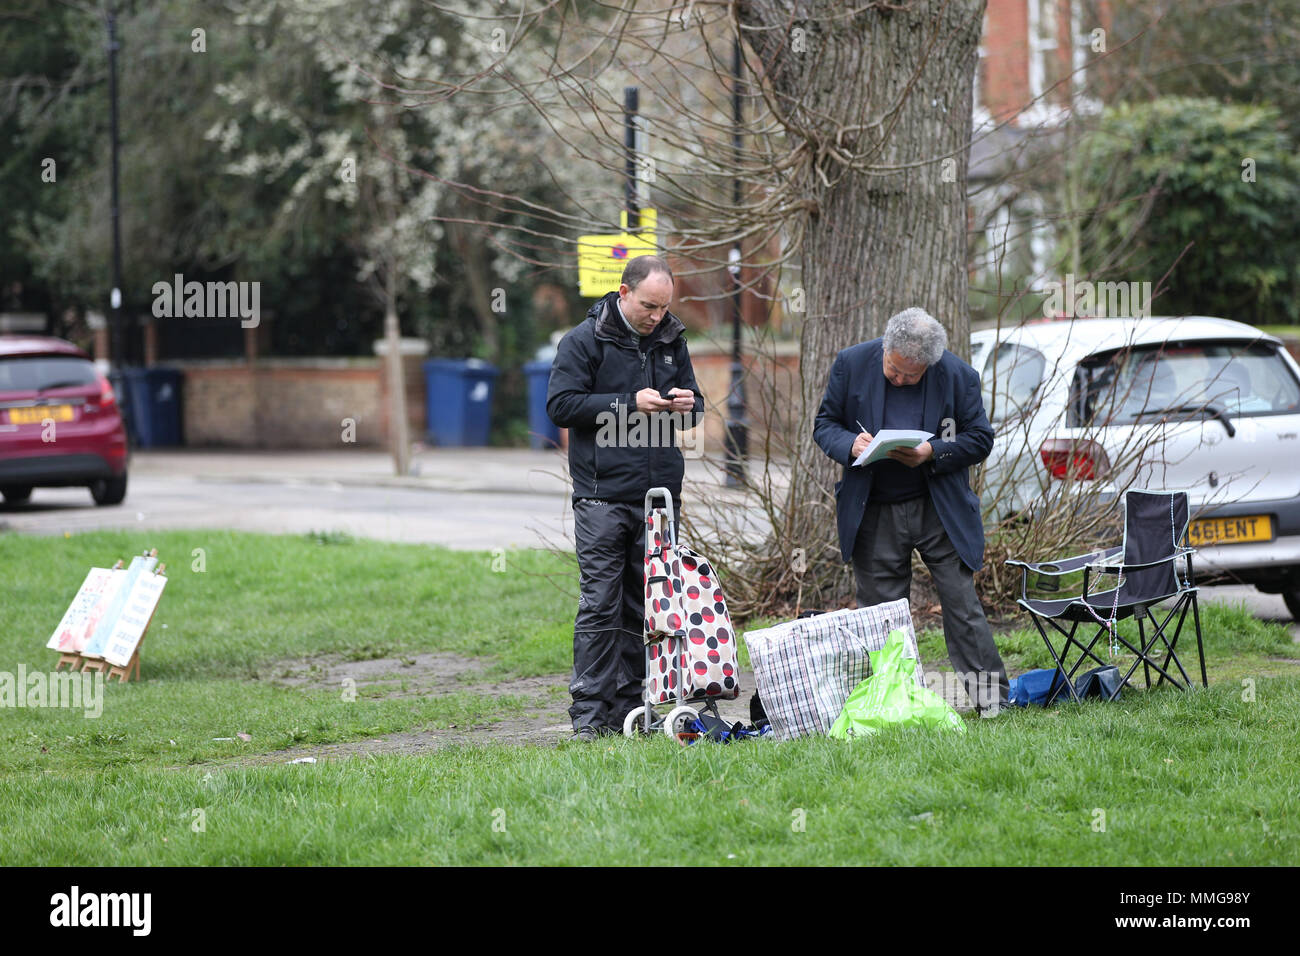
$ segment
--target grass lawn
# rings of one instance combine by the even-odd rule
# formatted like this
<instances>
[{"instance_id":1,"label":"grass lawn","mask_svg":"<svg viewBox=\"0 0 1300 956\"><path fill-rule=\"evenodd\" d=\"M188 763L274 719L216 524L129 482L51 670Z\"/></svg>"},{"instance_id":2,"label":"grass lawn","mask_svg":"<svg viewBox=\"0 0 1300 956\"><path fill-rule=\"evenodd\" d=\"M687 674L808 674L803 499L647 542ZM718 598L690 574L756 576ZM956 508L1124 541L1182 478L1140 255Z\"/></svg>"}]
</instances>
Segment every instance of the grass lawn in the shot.
<instances>
[{"instance_id":1,"label":"grass lawn","mask_svg":"<svg viewBox=\"0 0 1300 956\"><path fill-rule=\"evenodd\" d=\"M239 763L295 744L345 741L518 714L529 701L464 692L344 701L335 691L274 685L269 679L285 659L325 653L366 660L440 651L486 659L491 673L507 677L558 673L570 664L573 592L572 562L533 552L492 555L319 536L269 536L197 531L88 534L65 539L0 535L0 563L7 577L0 613L0 671L50 670L55 654L42 646L89 567L155 545L170 567L169 584L145 645L143 682L109 687L100 719L61 709L0 709L0 864L564 863L1285 864L1300 864L1300 670L1288 630L1232 608L1203 608L1211 688L1198 694L1132 693L1116 704L1089 703L966 721L967 734L898 732L850 743L824 740L681 748L664 738L555 749L531 746L453 747L421 755L383 755L299 765ZM1024 630L998 639L1012 671L1047 663L1035 634ZM926 631L918 642L928 671L944 653L942 635ZM243 731L252 741L215 741Z\"/></svg>"}]
</instances>

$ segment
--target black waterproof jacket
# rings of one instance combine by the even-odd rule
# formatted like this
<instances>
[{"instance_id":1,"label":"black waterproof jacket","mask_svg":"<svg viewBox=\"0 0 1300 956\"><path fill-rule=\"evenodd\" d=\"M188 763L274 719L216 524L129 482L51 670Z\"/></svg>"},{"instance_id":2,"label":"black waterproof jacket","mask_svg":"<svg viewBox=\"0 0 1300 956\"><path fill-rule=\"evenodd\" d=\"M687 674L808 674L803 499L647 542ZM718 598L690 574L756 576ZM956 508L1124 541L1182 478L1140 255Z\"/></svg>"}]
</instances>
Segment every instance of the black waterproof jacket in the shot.
<instances>
[{"instance_id":1,"label":"black waterproof jacket","mask_svg":"<svg viewBox=\"0 0 1300 956\"><path fill-rule=\"evenodd\" d=\"M549 379L546 411L557 426L569 428L569 463L575 499L590 498L642 504L649 488L665 487L679 500L684 467L683 452L676 446L676 426L693 427L703 418L704 404L690 361L682 322L669 311L645 340L645 349L624 322L617 309L618 292L612 292L593 304L585 320L561 339ZM635 393L648 386L664 393L674 387L692 390L696 396L694 412L677 415L662 413L651 415L635 411Z\"/></svg>"}]
</instances>

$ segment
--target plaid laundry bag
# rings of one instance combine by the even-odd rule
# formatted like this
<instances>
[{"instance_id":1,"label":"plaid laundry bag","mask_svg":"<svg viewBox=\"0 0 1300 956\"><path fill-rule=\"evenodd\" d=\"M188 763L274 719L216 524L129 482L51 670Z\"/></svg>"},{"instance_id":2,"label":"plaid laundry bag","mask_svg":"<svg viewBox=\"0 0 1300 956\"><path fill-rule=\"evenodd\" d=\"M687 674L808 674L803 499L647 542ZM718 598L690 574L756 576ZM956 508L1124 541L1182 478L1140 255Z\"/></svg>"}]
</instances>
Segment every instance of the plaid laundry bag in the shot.
<instances>
[{"instance_id":1,"label":"plaid laundry bag","mask_svg":"<svg viewBox=\"0 0 1300 956\"><path fill-rule=\"evenodd\" d=\"M883 649L891 629L904 630L906 654L916 660L914 675L918 686L925 687L908 600L902 599L870 607L831 612L744 633L758 691L777 740L785 740L807 735L828 733L853 689L869 675L868 652Z\"/></svg>"},{"instance_id":2,"label":"plaid laundry bag","mask_svg":"<svg viewBox=\"0 0 1300 956\"><path fill-rule=\"evenodd\" d=\"M735 699L740 693L736 638L716 574L706 558L691 549L675 543L666 531L666 511L655 507L647 518L645 569L645 622L644 639L647 646L648 703L666 703L673 700ZM684 662L686 669L685 687L678 687L678 666Z\"/></svg>"}]
</instances>

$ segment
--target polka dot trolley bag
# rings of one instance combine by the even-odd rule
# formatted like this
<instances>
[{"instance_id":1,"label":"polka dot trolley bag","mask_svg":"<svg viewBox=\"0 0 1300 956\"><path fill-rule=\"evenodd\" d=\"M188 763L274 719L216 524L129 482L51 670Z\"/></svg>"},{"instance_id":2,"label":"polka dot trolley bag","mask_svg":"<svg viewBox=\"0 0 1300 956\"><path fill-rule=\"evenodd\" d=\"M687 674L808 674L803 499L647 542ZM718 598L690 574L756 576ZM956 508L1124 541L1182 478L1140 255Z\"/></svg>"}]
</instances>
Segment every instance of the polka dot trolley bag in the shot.
<instances>
[{"instance_id":1,"label":"polka dot trolley bag","mask_svg":"<svg viewBox=\"0 0 1300 956\"><path fill-rule=\"evenodd\" d=\"M677 543L672 501L666 489L655 488L646 496L645 601L644 641L646 646L647 678L645 701L651 707L661 704L735 699L740 695L736 640L723 593L712 565L703 555ZM651 507L654 499L662 500L664 505Z\"/></svg>"}]
</instances>

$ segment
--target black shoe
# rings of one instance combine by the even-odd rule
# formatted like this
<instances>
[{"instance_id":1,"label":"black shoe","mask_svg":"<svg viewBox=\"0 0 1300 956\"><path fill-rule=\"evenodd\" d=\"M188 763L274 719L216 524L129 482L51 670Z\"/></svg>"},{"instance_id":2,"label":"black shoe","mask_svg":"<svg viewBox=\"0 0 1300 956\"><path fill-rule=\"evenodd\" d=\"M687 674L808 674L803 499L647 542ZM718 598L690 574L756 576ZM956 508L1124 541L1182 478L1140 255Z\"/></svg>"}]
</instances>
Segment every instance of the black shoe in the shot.
<instances>
[{"instance_id":1,"label":"black shoe","mask_svg":"<svg viewBox=\"0 0 1300 956\"><path fill-rule=\"evenodd\" d=\"M600 734L600 732L596 727L590 726L584 726L575 729L572 735L561 742L566 744L587 743L595 742Z\"/></svg>"}]
</instances>

